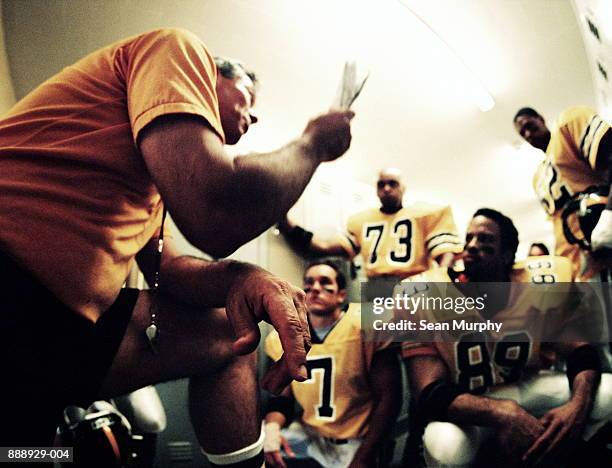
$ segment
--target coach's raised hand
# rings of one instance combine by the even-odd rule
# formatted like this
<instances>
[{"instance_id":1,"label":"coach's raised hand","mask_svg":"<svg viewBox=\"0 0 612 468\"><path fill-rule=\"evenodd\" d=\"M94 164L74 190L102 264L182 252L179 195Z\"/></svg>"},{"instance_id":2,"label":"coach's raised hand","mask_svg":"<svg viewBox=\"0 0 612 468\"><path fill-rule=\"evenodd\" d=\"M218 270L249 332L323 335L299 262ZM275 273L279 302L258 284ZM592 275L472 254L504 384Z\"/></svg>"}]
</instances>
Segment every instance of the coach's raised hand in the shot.
<instances>
[{"instance_id":1,"label":"coach's raised hand","mask_svg":"<svg viewBox=\"0 0 612 468\"><path fill-rule=\"evenodd\" d=\"M346 152L350 146L351 138L351 128L350 123L355 114L352 110L331 110L330 111L315 118L309 121L302 135L302 139L306 144L309 152L315 156L320 162L335 160Z\"/></svg>"}]
</instances>

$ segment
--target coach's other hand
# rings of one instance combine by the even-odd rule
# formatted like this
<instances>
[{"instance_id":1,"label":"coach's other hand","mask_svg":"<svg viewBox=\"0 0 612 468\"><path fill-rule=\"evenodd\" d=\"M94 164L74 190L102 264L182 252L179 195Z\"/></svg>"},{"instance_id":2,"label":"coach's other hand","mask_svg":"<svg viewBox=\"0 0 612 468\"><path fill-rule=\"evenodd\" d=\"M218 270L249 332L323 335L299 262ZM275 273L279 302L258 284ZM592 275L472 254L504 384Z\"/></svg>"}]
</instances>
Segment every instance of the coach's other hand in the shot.
<instances>
[{"instance_id":1,"label":"coach's other hand","mask_svg":"<svg viewBox=\"0 0 612 468\"><path fill-rule=\"evenodd\" d=\"M237 339L232 346L236 354L247 354L255 350L259 342L260 336L258 322L264 320L272 325L278 331L284 354L266 374L263 381L264 387L276 395L293 380L303 381L307 379L306 355L311 346L305 301L305 293L300 289L262 269L253 265L242 266L243 271L238 274L229 290L226 303L227 314Z\"/></svg>"}]
</instances>

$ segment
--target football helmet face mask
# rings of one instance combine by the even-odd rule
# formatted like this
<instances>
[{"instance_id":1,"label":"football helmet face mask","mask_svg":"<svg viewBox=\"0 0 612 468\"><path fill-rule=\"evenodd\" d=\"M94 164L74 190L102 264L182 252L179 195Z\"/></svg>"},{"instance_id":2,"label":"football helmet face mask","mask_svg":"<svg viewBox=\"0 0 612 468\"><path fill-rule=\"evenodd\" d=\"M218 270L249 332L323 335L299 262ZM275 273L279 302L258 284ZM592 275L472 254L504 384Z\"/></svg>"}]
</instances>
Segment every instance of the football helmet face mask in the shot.
<instances>
[{"instance_id":1,"label":"football helmet face mask","mask_svg":"<svg viewBox=\"0 0 612 468\"><path fill-rule=\"evenodd\" d=\"M567 241L571 244L578 244L580 248L587 251L591 251L591 234L599 219L602 212L605 208L608 200L609 192L608 187L594 187L575 195L565 206L562 213L563 229ZM576 224L571 221L576 218L579 231L576 228Z\"/></svg>"}]
</instances>

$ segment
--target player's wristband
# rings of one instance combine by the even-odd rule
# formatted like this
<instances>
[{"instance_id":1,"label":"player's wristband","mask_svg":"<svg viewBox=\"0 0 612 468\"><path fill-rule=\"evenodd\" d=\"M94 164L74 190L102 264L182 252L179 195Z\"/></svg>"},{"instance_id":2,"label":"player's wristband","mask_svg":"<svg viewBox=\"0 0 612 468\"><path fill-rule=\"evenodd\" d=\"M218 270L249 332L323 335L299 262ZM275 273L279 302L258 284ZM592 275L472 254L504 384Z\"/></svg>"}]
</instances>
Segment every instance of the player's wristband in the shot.
<instances>
[{"instance_id":1,"label":"player's wristband","mask_svg":"<svg viewBox=\"0 0 612 468\"><path fill-rule=\"evenodd\" d=\"M297 249L301 251L308 251L313 237L313 233L304 229L299 226L295 226L284 234L289 243L293 245Z\"/></svg>"},{"instance_id":2,"label":"player's wristband","mask_svg":"<svg viewBox=\"0 0 612 468\"><path fill-rule=\"evenodd\" d=\"M586 344L575 349L570 353L566 359L566 372L570 388L572 390L575 377L581 372L585 370L593 370L600 374L601 372L601 361L597 350L592 344Z\"/></svg>"},{"instance_id":3,"label":"player's wristband","mask_svg":"<svg viewBox=\"0 0 612 468\"><path fill-rule=\"evenodd\" d=\"M264 431L265 435L263 449L265 453L276 452L280 451L281 447L281 439L280 424L276 422L267 422L264 426Z\"/></svg>"},{"instance_id":4,"label":"player's wristband","mask_svg":"<svg viewBox=\"0 0 612 468\"><path fill-rule=\"evenodd\" d=\"M288 424L292 421L294 417L295 409L294 401L292 398L285 396L272 396L268 402L266 409L266 414L272 412L277 412L282 413L286 420L286 424Z\"/></svg>"},{"instance_id":5,"label":"player's wristband","mask_svg":"<svg viewBox=\"0 0 612 468\"><path fill-rule=\"evenodd\" d=\"M443 421L447 420L447 415L450 404L454 401L456 397L463 393L458 385L441 380L437 380L427 385L421 392L418 403L418 410L421 416L426 420Z\"/></svg>"}]
</instances>

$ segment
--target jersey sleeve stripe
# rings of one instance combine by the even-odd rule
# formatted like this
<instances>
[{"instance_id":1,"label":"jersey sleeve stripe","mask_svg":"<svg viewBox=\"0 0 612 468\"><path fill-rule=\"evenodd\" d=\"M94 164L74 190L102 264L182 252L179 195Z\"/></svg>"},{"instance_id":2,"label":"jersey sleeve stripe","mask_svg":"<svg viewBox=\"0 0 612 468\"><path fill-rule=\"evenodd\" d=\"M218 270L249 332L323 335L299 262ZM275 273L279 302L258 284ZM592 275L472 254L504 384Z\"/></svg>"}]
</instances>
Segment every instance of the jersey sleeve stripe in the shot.
<instances>
[{"instance_id":1,"label":"jersey sleeve stripe","mask_svg":"<svg viewBox=\"0 0 612 468\"><path fill-rule=\"evenodd\" d=\"M586 143L590 132L592 123L596 116L593 116L583 131L580 141L579 147L581 155L584 159L587 159L588 155L585 150Z\"/></svg>"},{"instance_id":2,"label":"jersey sleeve stripe","mask_svg":"<svg viewBox=\"0 0 612 468\"><path fill-rule=\"evenodd\" d=\"M439 233L432 236L427 239L426 238L426 243L428 243L428 244L433 240L439 237L444 236L449 236L454 238L458 238L459 237L456 233L450 232L442 232L444 233Z\"/></svg>"},{"instance_id":3,"label":"jersey sleeve stripe","mask_svg":"<svg viewBox=\"0 0 612 468\"><path fill-rule=\"evenodd\" d=\"M461 246L464 244L458 240L455 241L451 240L446 240L448 241L443 241L428 247L428 250L430 253L439 248L443 246L448 246L448 248L452 248L454 250L455 246Z\"/></svg>"},{"instance_id":4,"label":"jersey sleeve stripe","mask_svg":"<svg viewBox=\"0 0 612 468\"><path fill-rule=\"evenodd\" d=\"M595 168L597 161L597 155L599 147L598 143L609 128L606 122L596 115L594 116L585 132L585 134L582 139L580 148L582 156L589 164L591 167Z\"/></svg>"},{"instance_id":5,"label":"jersey sleeve stripe","mask_svg":"<svg viewBox=\"0 0 612 468\"><path fill-rule=\"evenodd\" d=\"M586 157L590 162L591 158L591 151L598 132L604 123L601 119L598 119L597 125L594 128L589 139L589 143L585 153L584 153Z\"/></svg>"}]
</instances>

